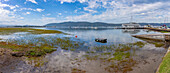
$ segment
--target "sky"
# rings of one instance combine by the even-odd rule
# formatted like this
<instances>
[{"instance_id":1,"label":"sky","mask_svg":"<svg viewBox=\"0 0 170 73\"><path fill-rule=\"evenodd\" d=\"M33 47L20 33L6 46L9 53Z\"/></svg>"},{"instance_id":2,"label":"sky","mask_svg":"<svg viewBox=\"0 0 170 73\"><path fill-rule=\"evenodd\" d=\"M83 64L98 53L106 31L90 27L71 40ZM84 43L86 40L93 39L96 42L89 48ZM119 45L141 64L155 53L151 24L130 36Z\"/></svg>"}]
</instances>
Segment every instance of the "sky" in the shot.
<instances>
[{"instance_id":1,"label":"sky","mask_svg":"<svg viewBox=\"0 0 170 73\"><path fill-rule=\"evenodd\" d=\"M80 21L95 22L117 23L126 23L131 21L131 16L133 22L142 23L142 22L151 23L164 23L162 22L170 23L170 0L0 0L0 25L44 25L50 23L57 23L71 21L76 22Z\"/></svg>"}]
</instances>

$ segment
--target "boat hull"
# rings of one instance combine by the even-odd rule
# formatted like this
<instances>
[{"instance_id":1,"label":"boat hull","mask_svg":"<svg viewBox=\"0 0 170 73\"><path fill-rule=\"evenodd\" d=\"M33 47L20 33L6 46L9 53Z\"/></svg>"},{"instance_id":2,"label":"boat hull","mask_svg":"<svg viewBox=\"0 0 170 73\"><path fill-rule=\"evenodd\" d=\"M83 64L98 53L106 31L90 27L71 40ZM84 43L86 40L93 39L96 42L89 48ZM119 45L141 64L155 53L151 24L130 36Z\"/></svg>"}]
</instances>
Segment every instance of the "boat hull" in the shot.
<instances>
[{"instance_id":1,"label":"boat hull","mask_svg":"<svg viewBox=\"0 0 170 73\"><path fill-rule=\"evenodd\" d=\"M105 43L107 43L107 39L97 39L99 38L95 39L96 42Z\"/></svg>"}]
</instances>

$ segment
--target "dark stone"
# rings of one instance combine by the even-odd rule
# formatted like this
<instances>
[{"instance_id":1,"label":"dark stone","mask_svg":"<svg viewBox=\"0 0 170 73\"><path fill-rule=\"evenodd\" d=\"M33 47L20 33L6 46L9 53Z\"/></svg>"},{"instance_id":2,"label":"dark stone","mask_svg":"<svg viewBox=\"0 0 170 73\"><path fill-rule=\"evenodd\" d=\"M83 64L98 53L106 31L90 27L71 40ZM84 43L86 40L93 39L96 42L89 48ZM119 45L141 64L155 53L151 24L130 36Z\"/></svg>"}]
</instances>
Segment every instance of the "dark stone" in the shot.
<instances>
[{"instance_id":1,"label":"dark stone","mask_svg":"<svg viewBox=\"0 0 170 73\"><path fill-rule=\"evenodd\" d=\"M24 56L24 53L18 52L13 52L15 53L11 53L11 55L16 57L20 57Z\"/></svg>"}]
</instances>

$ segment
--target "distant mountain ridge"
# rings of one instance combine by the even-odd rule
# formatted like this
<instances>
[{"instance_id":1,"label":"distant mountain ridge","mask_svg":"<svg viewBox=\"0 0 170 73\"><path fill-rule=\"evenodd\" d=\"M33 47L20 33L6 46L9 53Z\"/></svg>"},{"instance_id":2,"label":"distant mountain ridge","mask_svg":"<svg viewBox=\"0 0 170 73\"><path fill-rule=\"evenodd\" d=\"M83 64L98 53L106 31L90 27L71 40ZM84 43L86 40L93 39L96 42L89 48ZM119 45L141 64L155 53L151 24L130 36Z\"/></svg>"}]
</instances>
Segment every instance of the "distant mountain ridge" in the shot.
<instances>
[{"instance_id":1,"label":"distant mountain ridge","mask_svg":"<svg viewBox=\"0 0 170 73\"><path fill-rule=\"evenodd\" d=\"M32 25L0 25L0 27L42 27L44 26Z\"/></svg>"},{"instance_id":2,"label":"distant mountain ridge","mask_svg":"<svg viewBox=\"0 0 170 73\"><path fill-rule=\"evenodd\" d=\"M1 25L0 23L0 27L54 27L52 26L59 27L113 27L118 26L118 27L122 25L122 24L107 23L101 22L92 22L94 23L90 22L63 22L61 23L51 23L44 25ZM170 27L170 23L138 23L142 26L147 25L149 24L155 26L161 26L165 24L166 25L169 27Z\"/></svg>"},{"instance_id":3,"label":"distant mountain ridge","mask_svg":"<svg viewBox=\"0 0 170 73\"><path fill-rule=\"evenodd\" d=\"M47 26L60 26L58 27L63 26L71 27L76 26L82 26L86 27L90 26L94 27L103 26L122 26L119 24L113 24L100 22L93 22L95 23L87 22L64 22L62 23L51 23L44 25Z\"/></svg>"},{"instance_id":4,"label":"distant mountain ridge","mask_svg":"<svg viewBox=\"0 0 170 73\"><path fill-rule=\"evenodd\" d=\"M100 27L101 26L108 27L121 26L121 24L105 23L103 22L93 22L95 23L87 22L64 22L60 23L51 23L44 25L47 27L53 26L60 27ZM170 23L138 23L142 26L147 25L149 24L155 26L160 26L164 24L168 26L170 25Z\"/></svg>"}]
</instances>

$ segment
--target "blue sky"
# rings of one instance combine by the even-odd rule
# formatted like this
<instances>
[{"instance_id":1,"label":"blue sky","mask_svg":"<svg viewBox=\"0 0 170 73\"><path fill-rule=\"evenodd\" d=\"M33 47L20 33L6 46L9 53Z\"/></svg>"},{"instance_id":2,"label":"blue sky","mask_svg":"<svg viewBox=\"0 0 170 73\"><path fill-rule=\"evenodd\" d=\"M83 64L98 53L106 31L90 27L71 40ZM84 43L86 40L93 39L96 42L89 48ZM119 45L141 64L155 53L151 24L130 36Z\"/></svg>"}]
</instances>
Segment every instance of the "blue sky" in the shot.
<instances>
[{"instance_id":1,"label":"blue sky","mask_svg":"<svg viewBox=\"0 0 170 73\"><path fill-rule=\"evenodd\" d=\"M76 21L74 22L80 21L97 22L116 23L125 23L130 21L130 17L133 16L133 20L134 22L138 22L161 23L165 21L170 23L170 1L168 0L0 0L0 25L44 25L48 23L56 23L68 21Z\"/></svg>"}]
</instances>

